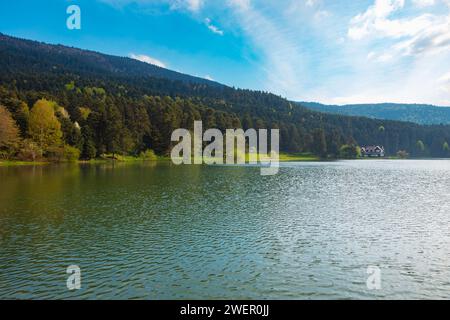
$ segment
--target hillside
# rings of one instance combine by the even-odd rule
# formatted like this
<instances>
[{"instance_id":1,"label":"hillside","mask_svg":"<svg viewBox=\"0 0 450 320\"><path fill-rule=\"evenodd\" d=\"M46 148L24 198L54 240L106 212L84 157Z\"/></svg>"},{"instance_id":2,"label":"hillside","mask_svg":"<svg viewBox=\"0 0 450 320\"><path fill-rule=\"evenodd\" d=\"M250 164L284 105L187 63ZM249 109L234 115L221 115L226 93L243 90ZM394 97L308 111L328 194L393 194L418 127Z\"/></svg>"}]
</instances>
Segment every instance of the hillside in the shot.
<instances>
[{"instance_id":1,"label":"hillside","mask_svg":"<svg viewBox=\"0 0 450 320\"><path fill-rule=\"evenodd\" d=\"M342 157L342 146L348 146L380 144L385 146L388 155L394 155L400 150L405 150L413 156L426 156L441 157L450 155L448 149L444 147L450 139L450 126L422 126L412 123L328 114L312 111L273 94L266 92L236 89L205 80L185 75L130 59L110 56L83 50L13 38L2 35L0 41L0 104L7 108L19 127L21 139L30 140L30 118L37 101L44 98L53 106L61 126L63 143L79 149L83 159L89 159L104 153L138 154L150 148L162 156L171 150L170 134L173 130L179 128L192 129L194 120L203 120L205 128L279 128L281 135L281 151L294 153L307 152L323 157ZM50 152L43 147L44 156Z\"/></svg>"},{"instance_id":2,"label":"hillside","mask_svg":"<svg viewBox=\"0 0 450 320\"><path fill-rule=\"evenodd\" d=\"M378 119L382 119L413 122L420 124L425 124L429 125L436 124L450 124L450 107L439 107L431 105L421 104L398 104L392 103L370 104L336 105L327 105L311 102L300 102L299 104L313 110L328 113L355 116L361 116Z\"/></svg>"},{"instance_id":3,"label":"hillside","mask_svg":"<svg viewBox=\"0 0 450 320\"><path fill-rule=\"evenodd\" d=\"M125 57L120 57L102 54L92 51L85 50L59 45L49 45L41 42L26 40L10 37L0 33L0 48L1 56L0 65L2 72L16 74L20 72L29 73L45 73L50 71L56 74L63 74L69 72L75 72L81 75L96 75L103 74L104 76L115 77L144 76L202 84L206 84L210 86L220 86L217 82L172 71L161 67ZM20 61L20 64L16 64L15 61Z\"/></svg>"}]
</instances>

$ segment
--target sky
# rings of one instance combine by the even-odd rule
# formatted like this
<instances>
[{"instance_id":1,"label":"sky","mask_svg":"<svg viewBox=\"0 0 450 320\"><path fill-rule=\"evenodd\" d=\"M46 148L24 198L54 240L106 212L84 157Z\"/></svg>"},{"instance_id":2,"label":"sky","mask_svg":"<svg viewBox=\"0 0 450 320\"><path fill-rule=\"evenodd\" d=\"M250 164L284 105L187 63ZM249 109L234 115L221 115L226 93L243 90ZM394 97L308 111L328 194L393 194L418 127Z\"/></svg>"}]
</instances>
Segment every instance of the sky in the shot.
<instances>
[{"instance_id":1,"label":"sky","mask_svg":"<svg viewBox=\"0 0 450 320\"><path fill-rule=\"evenodd\" d=\"M394 102L401 103L425 103L450 106L450 0L172 0L15 0L0 2L0 32L18 37L72 46L115 55L126 56L181 72L213 80L236 87L268 91L296 101L312 101L333 104ZM81 30L69 30L66 25L67 9L71 5L78 5L81 10Z\"/></svg>"}]
</instances>

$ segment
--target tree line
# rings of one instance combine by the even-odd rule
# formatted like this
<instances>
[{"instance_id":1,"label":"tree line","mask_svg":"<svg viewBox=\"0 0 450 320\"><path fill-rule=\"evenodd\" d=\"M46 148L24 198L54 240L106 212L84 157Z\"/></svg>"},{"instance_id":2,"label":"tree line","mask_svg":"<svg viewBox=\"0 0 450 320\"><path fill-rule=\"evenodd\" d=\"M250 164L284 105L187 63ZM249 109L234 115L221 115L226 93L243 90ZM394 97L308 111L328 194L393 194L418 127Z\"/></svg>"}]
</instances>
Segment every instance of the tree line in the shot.
<instances>
[{"instance_id":1,"label":"tree line","mask_svg":"<svg viewBox=\"0 0 450 320\"><path fill-rule=\"evenodd\" d=\"M105 154L118 154L138 156L149 151L161 155L168 155L173 145L170 139L171 132L179 127L193 130L194 120L202 120L205 128L217 128L223 131L230 128L280 128L280 151L292 153L311 153L324 158L353 158L358 156L358 145L383 144L388 154L395 155L400 151L410 156L449 157L450 126L421 126L410 123L387 121L323 114L305 109L277 96L268 93L230 88L211 88L203 86L199 89L197 84L179 83L181 93L176 95L165 92L166 88L147 90L145 84L130 86L129 81L85 79L68 80L66 76L52 77L34 75L15 79L9 83L0 85L0 156L4 159L38 160L44 158L54 160L92 159ZM153 79L153 85L166 83L158 79Z\"/></svg>"},{"instance_id":2,"label":"tree line","mask_svg":"<svg viewBox=\"0 0 450 320\"><path fill-rule=\"evenodd\" d=\"M0 35L0 113L0 157L11 159L35 159L43 158L59 160L80 158L88 160L107 154L118 154L138 156L145 154L169 155L172 145L170 137L173 130L180 128L193 129L194 120L203 120L204 129L217 128L222 130L235 128L280 129L280 151L291 153L311 153L324 158L353 158L358 156L358 146L371 145L383 145L387 155L407 157L449 157L450 125L425 126L412 123L320 113L303 107L279 96L266 92L238 89L157 68L128 58L114 57L68 47L48 45Z\"/></svg>"}]
</instances>

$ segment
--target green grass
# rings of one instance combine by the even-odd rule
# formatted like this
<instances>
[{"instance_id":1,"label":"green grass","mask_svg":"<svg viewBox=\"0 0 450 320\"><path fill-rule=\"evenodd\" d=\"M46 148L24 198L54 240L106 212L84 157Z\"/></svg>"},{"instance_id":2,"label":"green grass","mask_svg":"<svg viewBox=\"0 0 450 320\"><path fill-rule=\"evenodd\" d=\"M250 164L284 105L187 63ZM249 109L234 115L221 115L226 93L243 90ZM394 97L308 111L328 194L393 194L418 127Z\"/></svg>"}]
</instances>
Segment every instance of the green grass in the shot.
<instances>
[{"instance_id":1,"label":"green grass","mask_svg":"<svg viewBox=\"0 0 450 320\"><path fill-rule=\"evenodd\" d=\"M94 163L99 162L99 163L107 161L131 162L148 161L163 161L170 160L170 156L154 156L156 157L150 159L137 156L122 155L116 154L115 154L113 158L112 154L103 154L100 158L92 159L88 161L83 161L86 163Z\"/></svg>"},{"instance_id":2,"label":"green grass","mask_svg":"<svg viewBox=\"0 0 450 320\"><path fill-rule=\"evenodd\" d=\"M280 153L279 158L281 162L292 161L320 161L320 159L318 156L308 153L294 153L290 154L286 153Z\"/></svg>"},{"instance_id":3,"label":"green grass","mask_svg":"<svg viewBox=\"0 0 450 320\"><path fill-rule=\"evenodd\" d=\"M154 159L145 159L141 157L130 156L116 155L114 160L113 159L112 154L106 154L99 158L88 160L81 160L77 161L78 163L89 164L103 163L113 161L116 161L126 163L133 163L145 161L171 161L170 156L158 156ZM284 153L280 153L279 157L279 161L283 162L290 161L318 161L321 159L313 154L305 153L298 153L292 154ZM40 165L49 164L50 162L41 161L39 162L19 161L11 160L9 161L0 161L0 166L4 167L7 166L17 166L36 165ZM246 162L250 161L249 160L249 154L246 154ZM258 155L259 160L262 157L266 157L268 156Z\"/></svg>"}]
</instances>

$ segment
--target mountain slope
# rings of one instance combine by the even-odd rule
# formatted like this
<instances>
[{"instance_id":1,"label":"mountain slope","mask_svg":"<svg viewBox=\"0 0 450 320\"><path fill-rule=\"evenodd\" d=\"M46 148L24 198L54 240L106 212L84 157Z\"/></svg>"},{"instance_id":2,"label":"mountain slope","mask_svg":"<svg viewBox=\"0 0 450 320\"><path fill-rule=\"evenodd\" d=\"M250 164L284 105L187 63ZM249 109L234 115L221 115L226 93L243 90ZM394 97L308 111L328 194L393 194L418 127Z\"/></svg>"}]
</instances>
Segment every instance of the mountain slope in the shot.
<instances>
[{"instance_id":1,"label":"mountain slope","mask_svg":"<svg viewBox=\"0 0 450 320\"><path fill-rule=\"evenodd\" d=\"M355 116L361 116L378 119L382 119L413 122L420 124L450 124L450 107L439 107L431 105L421 104L396 104L392 103L370 104L338 105L327 105L311 102L301 102L298 104L314 110L328 113Z\"/></svg>"},{"instance_id":2,"label":"mountain slope","mask_svg":"<svg viewBox=\"0 0 450 320\"><path fill-rule=\"evenodd\" d=\"M35 41L25 40L4 35L0 33L0 68L4 73L15 72L46 72L51 71L55 73L76 72L80 74L89 75L102 73L106 76L144 76L189 82L214 86L220 86L219 83L205 79L184 74L173 71L126 57L118 57L85 50L58 45L50 45ZM19 65L14 64L14 61L21 61Z\"/></svg>"},{"instance_id":3,"label":"mountain slope","mask_svg":"<svg viewBox=\"0 0 450 320\"><path fill-rule=\"evenodd\" d=\"M0 105L6 106L19 126L23 138L29 138L27 117L36 101L43 98L54 101L67 112L58 115L62 125L64 142L81 150L83 158L87 159L106 153L138 154L150 148L158 154L168 154L173 144L170 139L171 133L178 128L192 129L194 120L202 120L205 128L218 128L222 130L229 128L280 128L280 150L287 152L309 152L324 157L340 157L343 145L384 145L388 155L394 155L400 150L405 150L413 156L428 156L437 157L450 156L447 144L450 139L450 126L421 126L413 123L329 114L312 111L273 94L259 91L236 89L205 80L179 74L130 59L110 56L83 50L13 38L2 35L0 40ZM419 139L423 148L417 148Z\"/></svg>"}]
</instances>

